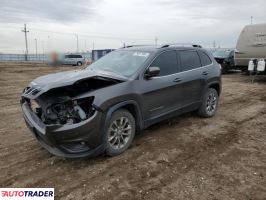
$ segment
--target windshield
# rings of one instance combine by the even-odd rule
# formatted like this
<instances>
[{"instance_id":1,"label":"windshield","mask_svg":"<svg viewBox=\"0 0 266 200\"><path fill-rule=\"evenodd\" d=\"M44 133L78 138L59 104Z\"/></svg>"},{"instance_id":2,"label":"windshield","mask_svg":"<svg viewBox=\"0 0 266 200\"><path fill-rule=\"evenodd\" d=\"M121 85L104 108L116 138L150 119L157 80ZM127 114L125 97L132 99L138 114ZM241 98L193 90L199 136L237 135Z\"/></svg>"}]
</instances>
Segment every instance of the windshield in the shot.
<instances>
[{"instance_id":1,"label":"windshield","mask_svg":"<svg viewBox=\"0 0 266 200\"><path fill-rule=\"evenodd\" d=\"M147 59L151 53L139 51L130 51L122 50L120 51L114 51L108 54L90 65L86 68L97 70L110 71L114 73L122 75L128 77L132 76Z\"/></svg>"},{"instance_id":2,"label":"windshield","mask_svg":"<svg viewBox=\"0 0 266 200\"><path fill-rule=\"evenodd\" d=\"M215 57L223 57L224 58L229 56L230 51L226 50L218 50L214 52L213 55Z\"/></svg>"}]
</instances>

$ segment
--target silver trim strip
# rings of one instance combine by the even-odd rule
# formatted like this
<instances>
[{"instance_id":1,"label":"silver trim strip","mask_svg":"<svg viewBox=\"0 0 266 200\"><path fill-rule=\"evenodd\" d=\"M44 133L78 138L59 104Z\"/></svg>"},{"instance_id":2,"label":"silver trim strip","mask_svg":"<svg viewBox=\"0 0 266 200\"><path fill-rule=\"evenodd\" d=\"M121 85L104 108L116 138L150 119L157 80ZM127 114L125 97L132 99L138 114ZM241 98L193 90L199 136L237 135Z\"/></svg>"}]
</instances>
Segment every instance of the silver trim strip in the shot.
<instances>
[{"instance_id":1,"label":"silver trim strip","mask_svg":"<svg viewBox=\"0 0 266 200\"><path fill-rule=\"evenodd\" d=\"M211 66L212 64L204 66L203 66L199 68L189 70L181 72L179 72L174 74L163 76L153 77L150 79L162 78L170 76L184 73L196 70Z\"/></svg>"}]
</instances>

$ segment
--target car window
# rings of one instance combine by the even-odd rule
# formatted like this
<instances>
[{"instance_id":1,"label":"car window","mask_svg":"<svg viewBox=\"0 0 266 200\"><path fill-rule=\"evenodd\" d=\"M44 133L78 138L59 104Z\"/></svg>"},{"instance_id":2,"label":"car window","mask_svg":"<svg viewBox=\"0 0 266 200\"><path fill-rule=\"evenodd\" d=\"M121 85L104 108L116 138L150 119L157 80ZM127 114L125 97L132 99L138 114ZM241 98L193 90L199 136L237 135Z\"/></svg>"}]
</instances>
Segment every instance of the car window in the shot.
<instances>
[{"instance_id":1,"label":"car window","mask_svg":"<svg viewBox=\"0 0 266 200\"><path fill-rule=\"evenodd\" d=\"M66 55L65 58L82 58L82 56L80 55Z\"/></svg>"},{"instance_id":2,"label":"car window","mask_svg":"<svg viewBox=\"0 0 266 200\"><path fill-rule=\"evenodd\" d=\"M201 51L198 51L200 58L202 66L206 66L211 64L212 62L208 55L205 53Z\"/></svg>"},{"instance_id":3,"label":"car window","mask_svg":"<svg viewBox=\"0 0 266 200\"><path fill-rule=\"evenodd\" d=\"M159 55L153 62L150 66L155 66L160 68L160 72L158 76L163 76L172 74L177 73L177 61L176 52L174 51L168 51Z\"/></svg>"},{"instance_id":4,"label":"car window","mask_svg":"<svg viewBox=\"0 0 266 200\"><path fill-rule=\"evenodd\" d=\"M217 51L213 52L213 56L216 57L217 57L220 58L218 57L224 58L228 57L228 56L230 52L231 51L225 50L215 50Z\"/></svg>"},{"instance_id":5,"label":"car window","mask_svg":"<svg viewBox=\"0 0 266 200\"><path fill-rule=\"evenodd\" d=\"M197 68L201 67L200 59L196 51L179 51L179 53L181 64L181 71L186 71Z\"/></svg>"},{"instance_id":6,"label":"car window","mask_svg":"<svg viewBox=\"0 0 266 200\"><path fill-rule=\"evenodd\" d=\"M126 49L124 49L113 51L102 57L87 67L89 69L106 71L114 73L128 77L132 76L144 63L148 58L149 58L150 54L149 52L139 51L131 51Z\"/></svg>"}]
</instances>

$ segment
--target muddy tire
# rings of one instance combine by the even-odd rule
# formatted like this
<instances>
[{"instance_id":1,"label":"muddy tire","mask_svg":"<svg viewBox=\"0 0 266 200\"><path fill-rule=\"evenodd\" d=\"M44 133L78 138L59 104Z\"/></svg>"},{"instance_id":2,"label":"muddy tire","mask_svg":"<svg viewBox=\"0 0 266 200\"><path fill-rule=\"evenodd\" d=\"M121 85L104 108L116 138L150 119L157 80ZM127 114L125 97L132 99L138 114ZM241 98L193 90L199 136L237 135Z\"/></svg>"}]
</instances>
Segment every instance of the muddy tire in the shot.
<instances>
[{"instance_id":1,"label":"muddy tire","mask_svg":"<svg viewBox=\"0 0 266 200\"><path fill-rule=\"evenodd\" d=\"M198 111L198 114L203 117L207 117L206 118L214 116L216 112L218 105L219 98L218 93L214 88L208 88L207 92L206 93L203 98L202 104Z\"/></svg>"},{"instance_id":2,"label":"muddy tire","mask_svg":"<svg viewBox=\"0 0 266 200\"><path fill-rule=\"evenodd\" d=\"M105 141L106 149L105 151L106 155L111 156L115 156L120 154L124 152L131 145L135 135L136 126L135 124L135 120L131 113L126 110L122 109L121 110L115 111L112 115L110 120L108 123L107 128L105 132Z\"/></svg>"}]
</instances>

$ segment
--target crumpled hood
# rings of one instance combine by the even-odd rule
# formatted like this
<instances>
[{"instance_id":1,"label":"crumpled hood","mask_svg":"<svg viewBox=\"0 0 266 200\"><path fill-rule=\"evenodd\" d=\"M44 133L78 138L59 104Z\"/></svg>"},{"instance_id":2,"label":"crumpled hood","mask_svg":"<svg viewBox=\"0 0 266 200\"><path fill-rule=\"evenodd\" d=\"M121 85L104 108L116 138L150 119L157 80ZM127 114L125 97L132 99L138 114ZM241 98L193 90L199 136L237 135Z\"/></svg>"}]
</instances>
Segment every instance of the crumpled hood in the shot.
<instances>
[{"instance_id":1,"label":"crumpled hood","mask_svg":"<svg viewBox=\"0 0 266 200\"><path fill-rule=\"evenodd\" d=\"M43 93L53 88L56 88L71 85L80 80L86 79L92 77L98 76L102 77L115 79L123 81L127 81L129 79L126 77L115 74L111 72L96 70L88 69L84 69L82 70L77 70L62 72L51 74L45 75L37 78L32 81L29 85L29 86L37 89L41 91L38 95L38 96Z\"/></svg>"}]
</instances>

